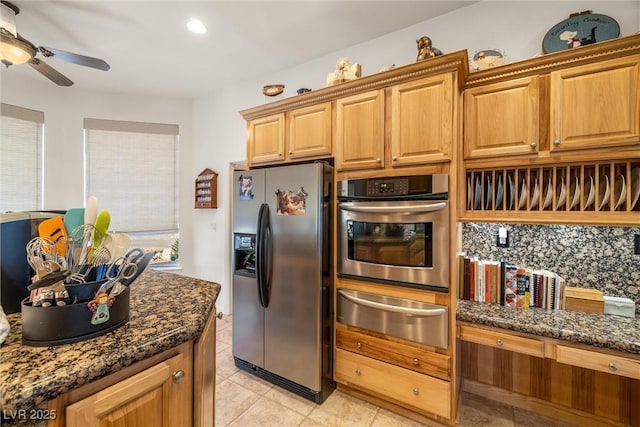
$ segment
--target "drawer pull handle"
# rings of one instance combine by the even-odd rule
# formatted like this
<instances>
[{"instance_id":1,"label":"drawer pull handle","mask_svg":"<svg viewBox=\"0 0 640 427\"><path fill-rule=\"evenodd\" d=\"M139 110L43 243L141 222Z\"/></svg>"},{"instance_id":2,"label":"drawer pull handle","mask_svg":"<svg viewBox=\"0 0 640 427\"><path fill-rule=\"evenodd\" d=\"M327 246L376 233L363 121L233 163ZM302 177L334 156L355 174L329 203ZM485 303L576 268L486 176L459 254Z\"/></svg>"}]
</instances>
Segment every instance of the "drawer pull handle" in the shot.
<instances>
[{"instance_id":1,"label":"drawer pull handle","mask_svg":"<svg viewBox=\"0 0 640 427\"><path fill-rule=\"evenodd\" d=\"M420 363L419 359L415 358L413 360L413 365L418 366L420 365Z\"/></svg>"},{"instance_id":2,"label":"drawer pull handle","mask_svg":"<svg viewBox=\"0 0 640 427\"><path fill-rule=\"evenodd\" d=\"M182 370L177 370L179 371L174 372L172 376L172 379L174 383L178 383L182 381L183 380L185 376L185 372Z\"/></svg>"},{"instance_id":3,"label":"drawer pull handle","mask_svg":"<svg viewBox=\"0 0 640 427\"><path fill-rule=\"evenodd\" d=\"M497 343L498 346L503 346L504 342L502 339L497 339L496 343Z\"/></svg>"},{"instance_id":4,"label":"drawer pull handle","mask_svg":"<svg viewBox=\"0 0 640 427\"><path fill-rule=\"evenodd\" d=\"M223 314L224 313L220 312L219 313L218 312L216 316L219 320L223 319Z\"/></svg>"},{"instance_id":5,"label":"drawer pull handle","mask_svg":"<svg viewBox=\"0 0 640 427\"><path fill-rule=\"evenodd\" d=\"M362 344L359 342L357 342L356 345L357 349L361 349L362 348Z\"/></svg>"},{"instance_id":6,"label":"drawer pull handle","mask_svg":"<svg viewBox=\"0 0 640 427\"><path fill-rule=\"evenodd\" d=\"M609 363L609 365L608 366L611 371L617 371L617 369L618 369L616 364L614 363Z\"/></svg>"},{"instance_id":7,"label":"drawer pull handle","mask_svg":"<svg viewBox=\"0 0 640 427\"><path fill-rule=\"evenodd\" d=\"M413 394L417 396L418 394L419 396L419 390L418 388L414 388L413 390Z\"/></svg>"},{"instance_id":8,"label":"drawer pull handle","mask_svg":"<svg viewBox=\"0 0 640 427\"><path fill-rule=\"evenodd\" d=\"M358 377L359 375L360 377L361 373L360 369L356 369L355 372Z\"/></svg>"}]
</instances>

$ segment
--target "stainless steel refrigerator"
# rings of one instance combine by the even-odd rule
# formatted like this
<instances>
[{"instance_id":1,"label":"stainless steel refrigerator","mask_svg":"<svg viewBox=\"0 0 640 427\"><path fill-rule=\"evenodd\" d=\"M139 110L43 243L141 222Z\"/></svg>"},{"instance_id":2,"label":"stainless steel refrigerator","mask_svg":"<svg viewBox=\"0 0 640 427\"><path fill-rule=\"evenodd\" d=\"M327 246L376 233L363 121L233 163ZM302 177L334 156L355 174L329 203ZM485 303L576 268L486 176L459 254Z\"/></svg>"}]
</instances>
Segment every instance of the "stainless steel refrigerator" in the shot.
<instances>
[{"instance_id":1,"label":"stainless steel refrigerator","mask_svg":"<svg viewBox=\"0 0 640 427\"><path fill-rule=\"evenodd\" d=\"M332 344L333 290L331 217L334 180L332 167L323 163L313 163L234 172L233 209L233 283L232 308L233 322L232 351L236 366L318 403L322 402L336 388L332 378Z\"/></svg>"}]
</instances>

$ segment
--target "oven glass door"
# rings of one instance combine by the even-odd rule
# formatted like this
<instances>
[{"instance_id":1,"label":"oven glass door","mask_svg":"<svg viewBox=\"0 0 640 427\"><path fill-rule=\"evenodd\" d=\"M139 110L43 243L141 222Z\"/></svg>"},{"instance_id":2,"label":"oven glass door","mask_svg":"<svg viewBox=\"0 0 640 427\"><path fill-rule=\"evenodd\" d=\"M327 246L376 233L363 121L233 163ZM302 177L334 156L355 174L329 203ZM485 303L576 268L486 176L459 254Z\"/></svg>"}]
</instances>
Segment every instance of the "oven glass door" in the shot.
<instances>
[{"instance_id":1,"label":"oven glass door","mask_svg":"<svg viewBox=\"0 0 640 427\"><path fill-rule=\"evenodd\" d=\"M357 202L343 202L339 204L340 224L339 249L339 273L344 276L393 282L423 287L448 288L449 272L449 213L448 201Z\"/></svg>"},{"instance_id":2,"label":"oven glass door","mask_svg":"<svg viewBox=\"0 0 640 427\"><path fill-rule=\"evenodd\" d=\"M350 260L394 266L417 267L433 267L433 224L429 222L421 222L417 223L409 222L375 222L351 220L347 220L346 226L348 235L348 248L347 255Z\"/></svg>"}]
</instances>

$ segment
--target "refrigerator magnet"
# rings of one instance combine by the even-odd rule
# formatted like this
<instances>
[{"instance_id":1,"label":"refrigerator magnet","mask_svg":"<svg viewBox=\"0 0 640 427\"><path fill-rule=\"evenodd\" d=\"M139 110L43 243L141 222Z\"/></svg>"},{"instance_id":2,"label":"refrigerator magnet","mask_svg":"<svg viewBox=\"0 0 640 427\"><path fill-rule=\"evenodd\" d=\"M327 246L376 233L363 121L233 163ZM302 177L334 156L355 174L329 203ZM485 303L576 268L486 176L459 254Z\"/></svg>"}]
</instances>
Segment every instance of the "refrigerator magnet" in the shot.
<instances>
[{"instance_id":1,"label":"refrigerator magnet","mask_svg":"<svg viewBox=\"0 0 640 427\"><path fill-rule=\"evenodd\" d=\"M253 187L253 180L251 176L240 175L238 181L240 182L239 193L239 200L244 201L249 201L254 198Z\"/></svg>"},{"instance_id":2,"label":"refrigerator magnet","mask_svg":"<svg viewBox=\"0 0 640 427\"><path fill-rule=\"evenodd\" d=\"M281 191L279 188L276 192L276 197L277 215L304 215L306 212L306 198L308 194L302 186L299 190Z\"/></svg>"}]
</instances>

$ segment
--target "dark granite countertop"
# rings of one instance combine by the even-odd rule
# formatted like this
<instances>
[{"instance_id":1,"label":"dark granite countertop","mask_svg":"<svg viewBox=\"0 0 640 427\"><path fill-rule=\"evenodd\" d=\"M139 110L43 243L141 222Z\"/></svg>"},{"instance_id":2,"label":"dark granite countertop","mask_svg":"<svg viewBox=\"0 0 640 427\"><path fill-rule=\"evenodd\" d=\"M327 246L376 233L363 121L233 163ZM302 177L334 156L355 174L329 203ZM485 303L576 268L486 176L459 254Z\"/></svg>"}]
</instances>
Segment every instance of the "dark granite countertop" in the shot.
<instances>
[{"instance_id":1,"label":"dark granite countertop","mask_svg":"<svg viewBox=\"0 0 640 427\"><path fill-rule=\"evenodd\" d=\"M181 344L199 337L209 316L215 309L215 303L220 291L220 284L173 274L147 270L130 286L130 318L128 323L113 331L101 336L76 343L49 347L35 347L22 345L21 313L7 315L11 326L10 334L0 348L0 394L3 423L7 420L6 416L16 410L28 410L38 407L44 407L47 401L59 395Z\"/></svg>"},{"instance_id":2,"label":"dark granite countertop","mask_svg":"<svg viewBox=\"0 0 640 427\"><path fill-rule=\"evenodd\" d=\"M537 308L519 309L471 301L461 300L457 304L457 320L484 325L551 338L634 354L640 354L640 319L630 318L614 315L604 315L562 310L549 310Z\"/></svg>"}]
</instances>

